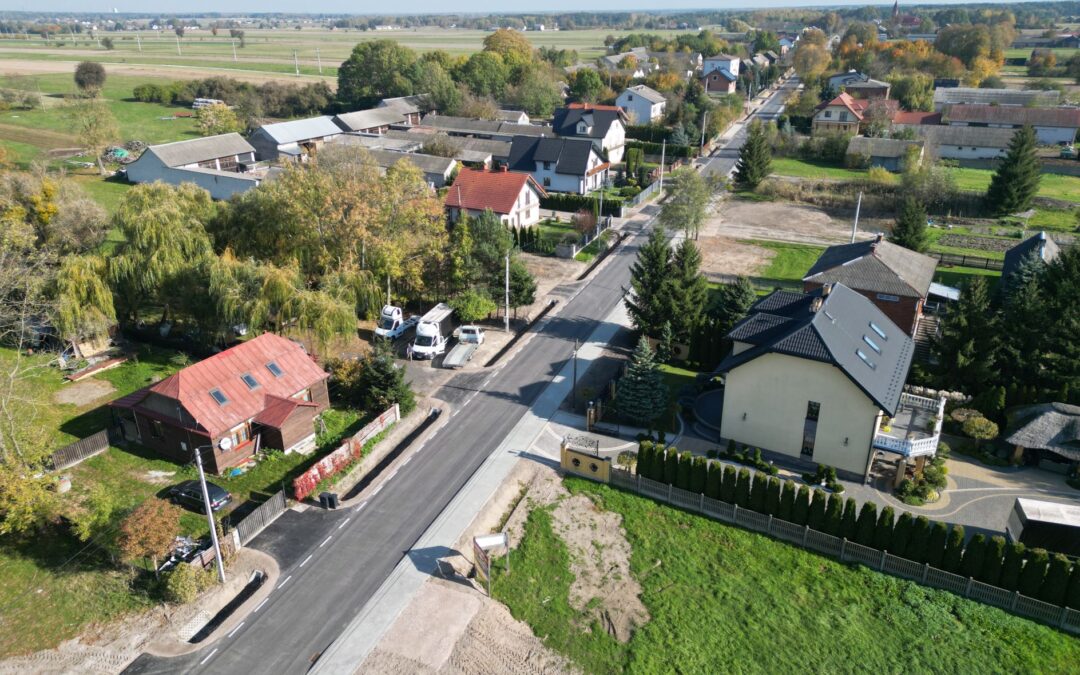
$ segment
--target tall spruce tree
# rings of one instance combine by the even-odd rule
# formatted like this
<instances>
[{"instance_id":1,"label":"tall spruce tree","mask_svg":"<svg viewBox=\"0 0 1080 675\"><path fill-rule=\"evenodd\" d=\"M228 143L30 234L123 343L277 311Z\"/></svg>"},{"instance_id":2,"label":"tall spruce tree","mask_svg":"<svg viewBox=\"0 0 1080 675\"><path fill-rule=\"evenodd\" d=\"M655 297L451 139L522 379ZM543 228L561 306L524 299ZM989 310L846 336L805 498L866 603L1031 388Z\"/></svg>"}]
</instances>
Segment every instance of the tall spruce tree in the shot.
<instances>
[{"instance_id":1,"label":"tall spruce tree","mask_svg":"<svg viewBox=\"0 0 1080 675\"><path fill-rule=\"evenodd\" d=\"M1076 337L1080 332L1080 304L1077 300L1080 295L1080 247L1073 246L1066 249L1047 267L1044 279L1046 303L1043 316L1053 317L1048 326L1045 347L1045 371L1049 376L1051 385L1056 393L1055 399L1068 398L1064 403L1077 403L1080 392L1080 341Z\"/></svg>"},{"instance_id":2,"label":"tall spruce tree","mask_svg":"<svg viewBox=\"0 0 1080 675\"><path fill-rule=\"evenodd\" d=\"M985 277L975 276L965 286L960 299L946 314L941 325L941 337L934 346L941 365L940 374L943 386L976 393L996 383L997 373L996 367L998 346L998 321L996 313L991 305L990 293Z\"/></svg>"},{"instance_id":3,"label":"tall spruce tree","mask_svg":"<svg viewBox=\"0 0 1080 675\"><path fill-rule=\"evenodd\" d=\"M750 279L744 276L739 276L734 284L724 284L720 286L713 302L708 311L709 315L716 321L717 329L720 334L726 335L737 322L744 318L751 305L758 299Z\"/></svg>"},{"instance_id":4,"label":"tall spruce tree","mask_svg":"<svg viewBox=\"0 0 1080 675\"><path fill-rule=\"evenodd\" d=\"M907 196L901 200L890 238L891 242L917 252L924 252L928 246L927 225L927 214L921 203L913 197Z\"/></svg>"},{"instance_id":5,"label":"tall spruce tree","mask_svg":"<svg viewBox=\"0 0 1080 675\"><path fill-rule=\"evenodd\" d=\"M663 381L647 339L642 335L633 354L627 373L619 382L616 393L616 404L619 413L626 419L641 423L650 428L653 422L667 408L668 390Z\"/></svg>"},{"instance_id":6,"label":"tall spruce tree","mask_svg":"<svg viewBox=\"0 0 1080 675\"><path fill-rule=\"evenodd\" d=\"M1032 126L1025 126L1015 133L1010 143L1008 152L997 168L989 186L985 197L989 210L997 215L1002 216L1024 211L1029 209L1038 190L1041 176L1041 167L1036 152L1036 135Z\"/></svg>"},{"instance_id":7,"label":"tall spruce tree","mask_svg":"<svg viewBox=\"0 0 1080 675\"><path fill-rule=\"evenodd\" d=\"M700 270L702 258L699 249L693 241L685 238L677 245L671 258L668 280L669 286L666 296L671 304L670 323L676 340L682 342L688 341L693 330L700 322L709 294L708 282Z\"/></svg>"},{"instance_id":8,"label":"tall spruce tree","mask_svg":"<svg viewBox=\"0 0 1080 675\"><path fill-rule=\"evenodd\" d=\"M746 189L755 189L771 172L771 151L763 126L759 121L755 121L750 126L745 143L740 150L740 156L735 168L734 181L738 187Z\"/></svg>"},{"instance_id":9,"label":"tall spruce tree","mask_svg":"<svg viewBox=\"0 0 1080 675\"><path fill-rule=\"evenodd\" d=\"M662 227L655 227L650 234L648 241L639 249L636 260L631 269L631 277L630 282L632 295L628 295L625 301L630 318L635 328L649 336L658 337L663 325L671 316L671 304L668 280L670 269L671 252L666 233Z\"/></svg>"}]
</instances>

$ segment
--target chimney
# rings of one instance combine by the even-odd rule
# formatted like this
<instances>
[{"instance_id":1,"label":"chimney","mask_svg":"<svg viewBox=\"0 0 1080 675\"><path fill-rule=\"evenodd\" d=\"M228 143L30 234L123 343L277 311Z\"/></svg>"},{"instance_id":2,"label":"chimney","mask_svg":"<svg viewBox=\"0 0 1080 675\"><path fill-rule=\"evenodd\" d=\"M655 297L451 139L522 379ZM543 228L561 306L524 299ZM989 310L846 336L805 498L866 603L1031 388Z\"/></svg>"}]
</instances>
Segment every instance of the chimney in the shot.
<instances>
[{"instance_id":1,"label":"chimney","mask_svg":"<svg viewBox=\"0 0 1080 675\"><path fill-rule=\"evenodd\" d=\"M813 299L810 309L811 313L816 313L820 311L822 307L824 302L823 297L817 297Z\"/></svg>"},{"instance_id":2,"label":"chimney","mask_svg":"<svg viewBox=\"0 0 1080 675\"><path fill-rule=\"evenodd\" d=\"M508 171L508 166L504 164L501 164L499 168L501 173L507 173Z\"/></svg>"},{"instance_id":3,"label":"chimney","mask_svg":"<svg viewBox=\"0 0 1080 675\"><path fill-rule=\"evenodd\" d=\"M824 298L828 296L831 292L833 285L832 283L827 283L822 286L822 290L821 297Z\"/></svg>"}]
</instances>

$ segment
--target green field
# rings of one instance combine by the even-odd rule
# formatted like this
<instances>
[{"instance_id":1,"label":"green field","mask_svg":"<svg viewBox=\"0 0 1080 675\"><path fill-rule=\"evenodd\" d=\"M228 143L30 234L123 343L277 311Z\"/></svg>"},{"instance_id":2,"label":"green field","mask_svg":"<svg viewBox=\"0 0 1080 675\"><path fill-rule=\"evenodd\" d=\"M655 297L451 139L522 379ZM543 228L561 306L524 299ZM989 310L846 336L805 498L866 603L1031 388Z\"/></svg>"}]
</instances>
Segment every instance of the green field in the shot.
<instances>
[{"instance_id":1,"label":"green field","mask_svg":"<svg viewBox=\"0 0 1080 675\"><path fill-rule=\"evenodd\" d=\"M763 240L750 240L743 242L769 249L775 253L768 266L758 275L768 279L792 281L800 281L824 250L824 247L811 245L787 243Z\"/></svg>"},{"instance_id":2,"label":"green field","mask_svg":"<svg viewBox=\"0 0 1080 675\"><path fill-rule=\"evenodd\" d=\"M347 58L356 43L376 39L391 39L417 51L444 50L454 55L470 54L482 49L483 40L490 32L478 30L429 28L385 31L332 30L309 28L301 29L245 29L245 46L240 47L237 40L234 61L234 41L229 37L227 28L214 37L210 30L190 30L178 41L172 32L111 32L106 34L114 40L114 50L107 50L97 41L84 36L62 36L46 41L37 35L28 39L0 39L0 69L3 59L34 59L60 61L94 60L109 63L163 65L293 74L298 66L302 75L320 75L329 76L334 76L338 65ZM526 32L525 36L536 46L577 50L582 59L591 60L606 53L604 38L608 35L622 36L631 31L589 30ZM653 34L668 36L690 31L648 30Z\"/></svg>"},{"instance_id":3,"label":"green field","mask_svg":"<svg viewBox=\"0 0 1080 675\"><path fill-rule=\"evenodd\" d=\"M859 169L849 169L830 162L815 160L806 160L790 157L773 157L772 162L773 173L777 175L804 178L825 178L839 180L854 180L865 179L867 171Z\"/></svg>"},{"instance_id":4,"label":"green field","mask_svg":"<svg viewBox=\"0 0 1080 675\"><path fill-rule=\"evenodd\" d=\"M524 539L513 553L510 575L499 560L492 593L520 620L524 620L547 646L571 658L585 673L600 673L975 672L1073 673L1080 655L1080 641L1042 625L1007 614L1001 610L856 566L844 565L802 549L581 479L569 478L563 482L573 492L587 494L600 508L620 514L632 552L629 569L642 588L641 598L652 618L624 644L617 641L591 616L572 607L568 599L572 579L566 545L552 530L551 515L543 509L534 510L526 522Z\"/></svg>"},{"instance_id":5,"label":"green field","mask_svg":"<svg viewBox=\"0 0 1080 675\"><path fill-rule=\"evenodd\" d=\"M1028 59L1031 55L1033 48L1014 48L1005 50L1005 58L1010 59L1021 58ZM1071 48L1052 48L1051 50L1057 58L1060 66L1061 63L1080 51L1080 50Z\"/></svg>"},{"instance_id":6,"label":"green field","mask_svg":"<svg viewBox=\"0 0 1080 675\"><path fill-rule=\"evenodd\" d=\"M997 284L1000 277L1000 271L966 267L945 267L939 266L934 276L934 281L955 288L961 288L970 281L973 276L986 276L992 289Z\"/></svg>"}]
</instances>

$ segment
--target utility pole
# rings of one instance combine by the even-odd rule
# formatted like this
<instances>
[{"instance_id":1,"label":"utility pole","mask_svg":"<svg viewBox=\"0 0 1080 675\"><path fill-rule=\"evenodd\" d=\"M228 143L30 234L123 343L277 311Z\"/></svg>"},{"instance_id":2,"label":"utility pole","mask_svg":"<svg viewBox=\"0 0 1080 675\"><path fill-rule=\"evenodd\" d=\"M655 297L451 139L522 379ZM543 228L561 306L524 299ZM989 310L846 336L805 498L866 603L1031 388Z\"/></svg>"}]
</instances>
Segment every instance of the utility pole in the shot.
<instances>
[{"instance_id":1,"label":"utility pole","mask_svg":"<svg viewBox=\"0 0 1080 675\"><path fill-rule=\"evenodd\" d=\"M701 139L700 147L701 145L702 152L705 144L706 126L708 112L707 110L703 112Z\"/></svg>"},{"instance_id":2,"label":"utility pole","mask_svg":"<svg viewBox=\"0 0 1080 675\"><path fill-rule=\"evenodd\" d=\"M201 448L195 448L195 458L199 476L199 480L203 497L204 507L208 522L217 565L219 583L225 584L225 579L223 562L212 508L208 493L201 455ZM228 451L232 446L231 438L225 437L220 442L220 446L223 451ZM214 445L206 446L213 449Z\"/></svg>"},{"instance_id":3,"label":"utility pole","mask_svg":"<svg viewBox=\"0 0 1080 675\"><path fill-rule=\"evenodd\" d=\"M391 280L389 272L387 274L387 305L391 305Z\"/></svg>"},{"instance_id":4,"label":"utility pole","mask_svg":"<svg viewBox=\"0 0 1080 675\"><path fill-rule=\"evenodd\" d=\"M142 51L141 42L141 36L137 32L136 36L138 48L138 50L141 54Z\"/></svg>"},{"instance_id":5,"label":"utility pole","mask_svg":"<svg viewBox=\"0 0 1080 675\"><path fill-rule=\"evenodd\" d=\"M298 60L297 53L294 49L294 63L296 77L300 75L300 73L298 64Z\"/></svg>"},{"instance_id":6,"label":"utility pole","mask_svg":"<svg viewBox=\"0 0 1080 675\"><path fill-rule=\"evenodd\" d=\"M662 154L660 167L659 190L662 194L663 189L663 185L665 168L666 144L666 138L662 142Z\"/></svg>"},{"instance_id":7,"label":"utility pole","mask_svg":"<svg viewBox=\"0 0 1080 675\"><path fill-rule=\"evenodd\" d=\"M318 71L321 76L323 73L321 62L321 57L320 52L318 47L316 47L316 54L318 66Z\"/></svg>"},{"instance_id":8,"label":"utility pole","mask_svg":"<svg viewBox=\"0 0 1080 675\"><path fill-rule=\"evenodd\" d=\"M572 400L572 411L576 411L576 397L577 373L578 340L575 336L574 343L574 349L572 354L573 364Z\"/></svg>"},{"instance_id":9,"label":"utility pole","mask_svg":"<svg viewBox=\"0 0 1080 675\"><path fill-rule=\"evenodd\" d=\"M855 243L858 224L863 194L860 190L858 197L855 214L850 243Z\"/></svg>"},{"instance_id":10,"label":"utility pole","mask_svg":"<svg viewBox=\"0 0 1080 675\"><path fill-rule=\"evenodd\" d=\"M509 275L509 269L510 259L508 250L505 257L505 288L504 292L505 304L504 327L506 332L509 333L509 298L510 294Z\"/></svg>"},{"instance_id":11,"label":"utility pole","mask_svg":"<svg viewBox=\"0 0 1080 675\"><path fill-rule=\"evenodd\" d=\"M234 38L232 41L232 45L233 59L235 63L237 60L236 46L236 42Z\"/></svg>"},{"instance_id":12,"label":"utility pole","mask_svg":"<svg viewBox=\"0 0 1080 675\"><path fill-rule=\"evenodd\" d=\"M178 56L182 56L179 36L178 34L175 36L177 49Z\"/></svg>"}]
</instances>

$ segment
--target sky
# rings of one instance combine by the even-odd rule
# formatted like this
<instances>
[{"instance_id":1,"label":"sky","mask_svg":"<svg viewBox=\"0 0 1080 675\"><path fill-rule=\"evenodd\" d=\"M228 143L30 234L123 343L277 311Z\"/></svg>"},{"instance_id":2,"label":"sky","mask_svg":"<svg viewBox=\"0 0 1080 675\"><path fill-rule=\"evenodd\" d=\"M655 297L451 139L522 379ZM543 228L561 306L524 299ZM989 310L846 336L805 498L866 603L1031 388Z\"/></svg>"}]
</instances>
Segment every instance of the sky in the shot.
<instances>
[{"instance_id":1,"label":"sky","mask_svg":"<svg viewBox=\"0 0 1080 675\"><path fill-rule=\"evenodd\" d=\"M836 0L827 3L817 0L678 0L666 2L662 0L521 0L511 3L501 0L414 0L400 4L360 0L212 0L187 0L182 3L158 0L0 0L0 9L9 11L108 12L114 8L122 12L163 13L182 11L186 14L205 12L238 13L253 12L294 12L360 14L380 14L394 12L414 14L455 12L473 13L604 11L662 10L670 13L681 9L722 9L806 6L861 6L869 4L892 4L862 0ZM966 0L937 0L934 4L962 4ZM407 12L401 12L401 7L408 7Z\"/></svg>"}]
</instances>

